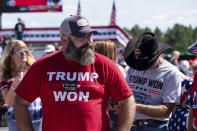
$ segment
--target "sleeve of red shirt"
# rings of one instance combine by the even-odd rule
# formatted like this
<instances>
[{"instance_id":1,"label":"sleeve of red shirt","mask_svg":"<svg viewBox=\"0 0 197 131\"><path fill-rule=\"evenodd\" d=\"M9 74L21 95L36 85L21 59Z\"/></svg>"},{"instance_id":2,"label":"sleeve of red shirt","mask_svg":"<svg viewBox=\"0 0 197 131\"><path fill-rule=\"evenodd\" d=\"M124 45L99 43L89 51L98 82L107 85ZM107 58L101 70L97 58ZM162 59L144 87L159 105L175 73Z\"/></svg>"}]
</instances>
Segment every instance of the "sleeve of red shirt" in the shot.
<instances>
[{"instance_id":1,"label":"sleeve of red shirt","mask_svg":"<svg viewBox=\"0 0 197 131\"><path fill-rule=\"evenodd\" d=\"M116 102L124 99L133 94L133 93L129 87L126 81L120 71L118 67L114 62L110 62L109 64L110 64L108 71L107 69L108 74L106 75L108 75L107 79L108 77L106 84L107 82L107 87L112 98L112 99L116 101Z\"/></svg>"},{"instance_id":2,"label":"sleeve of red shirt","mask_svg":"<svg viewBox=\"0 0 197 131\"><path fill-rule=\"evenodd\" d=\"M192 97L193 103L192 107L193 111L193 126L196 130L197 128L197 74L195 74L193 86L192 93Z\"/></svg>"},{"instance_id":3,"label":"sleeve of red shirt","mask_svg":"<svg viewBox=\"0 0 197 131\"><path fill-rule=\"evenodd\" d=\"M36 64L33 64L27 72L19 85L15 91L17 95L21 97L31 103L32 102L38 97L39 97L40 93L40 80L41 82L40 75L40 70L39 72L38 68Z\"/></svg>"}]
</instances>

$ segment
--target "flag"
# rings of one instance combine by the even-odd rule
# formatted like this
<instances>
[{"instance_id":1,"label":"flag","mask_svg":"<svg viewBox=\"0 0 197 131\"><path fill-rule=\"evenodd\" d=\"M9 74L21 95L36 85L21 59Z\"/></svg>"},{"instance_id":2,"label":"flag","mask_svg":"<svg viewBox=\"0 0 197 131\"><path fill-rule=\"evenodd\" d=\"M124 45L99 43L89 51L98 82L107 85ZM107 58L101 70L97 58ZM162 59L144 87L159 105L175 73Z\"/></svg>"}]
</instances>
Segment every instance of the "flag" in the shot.
<instances>
[{"instance_id":1,"label":"flag","mask_svg":"<svg viewBox=\"0 0 197 131\"><path fill-rule=\"evenodd\" d=\"M47 5L47 4L46 0L14 0L15 4L14 2L14 6L38 6Z\"/></svg>"},{"instance_id":2,"label":"flag","mask_svg":"<svg viewBox=\"0 0 197 131\"><path fill-rule=\"evenodd\" d=\"M197 54L197 39L196 42L189 46L188 48L188 52L192 53L193 54Z\"/></svg>"},{"instance_id":3,"label":"flag","mask_svg":"<svg viewBox=\"0 0 197 131\"><path fill-rule=\"evenodd\" d=\"M116 25L116 12L115 1L113 1L113 4L111 16L111 20L110 25Z\"/></svg>"},{"instance_id":4,"label":"flag","mask_svg":"<svg viewBox=\"0 0 197 131\"><path fill-rule=\"evenodd\" d=\"M81 15L81 9L80 4L80 0L78 0L78 4L77 15Z\"/></svg>"}]
</instances>

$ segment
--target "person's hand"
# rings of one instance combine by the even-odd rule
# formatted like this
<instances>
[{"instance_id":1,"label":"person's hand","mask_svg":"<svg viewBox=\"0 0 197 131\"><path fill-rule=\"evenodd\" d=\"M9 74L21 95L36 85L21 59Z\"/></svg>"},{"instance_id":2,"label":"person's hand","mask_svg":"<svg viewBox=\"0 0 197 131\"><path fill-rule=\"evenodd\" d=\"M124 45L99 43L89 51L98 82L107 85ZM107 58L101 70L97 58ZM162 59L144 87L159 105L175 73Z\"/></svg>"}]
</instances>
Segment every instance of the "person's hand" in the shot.
<instances>
[{"instance_id":1,"label":"person's hand","mask_svg":"<svg viewBox=\"0 0 197 131\"><path fill-rule=\"evenodd\" d=\"M120 107L119 103L118 103L114 105L113 108L114 111L119 112L120 108Z\"/></svg>"},{"instance_id":2,"label":"person's hand","mask_svg":"<svg viewBox=\"0 0 197 131\"><path fill-rule=\"evenodd\" d=\"M24 72L20 72L17 76L13 78L12 88L13 87L15 89L16 89L23 78L24 74Z\"/></svg>"},{"instance_id":3,"label":"person's hand","mask_svg":"<svg viewBox=\"0 0 197 131\"><path fill-rule=\"evenodd\" d=\"M25 64L21 64L20 69L21 72L23 72L23 75L27 72L28 68L29 67Z\"/></svg>"},{"instance_id":4,"label":"person's hand","mask_svg":"<svg viewBox=\"0 0 197 131\"><path fill-rule=\"evenodd\" d=\"M25 65L21 65L20 70L20 71L17 76L13 78L12 88L13 87L15 89L16 89L23 78L26 73L28 69L29 68Z\"/></svg>"}]
</instances>

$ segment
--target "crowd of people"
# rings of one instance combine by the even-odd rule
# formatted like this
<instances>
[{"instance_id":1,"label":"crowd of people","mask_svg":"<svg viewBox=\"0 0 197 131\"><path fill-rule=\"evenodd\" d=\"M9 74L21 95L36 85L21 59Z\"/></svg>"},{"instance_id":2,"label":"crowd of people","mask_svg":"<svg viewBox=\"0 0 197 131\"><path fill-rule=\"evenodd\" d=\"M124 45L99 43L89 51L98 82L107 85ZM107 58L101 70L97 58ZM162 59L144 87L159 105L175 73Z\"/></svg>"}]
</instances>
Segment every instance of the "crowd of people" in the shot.
<instances>
[{"instance_id":1,"label":"crowd of people","mask_svg":"<svg viewBox=\"0 0 197 131\"><path fill-rule=\"evenodd\" d=\"M101 41L93 41L91 35L98 32L91 28L86 18L76 15L71 15L63 20L60 26L60 37L62 45L62 49L58 50L52 45L47 45L45 50L44 56L37 60L35 59L22 39L14 40L9 40L4 49L0 65L0 89L4 102L1 106L7 107L8 125L9 131L55 131L53 130L63 131L67 130L72 131L144 131L188 131L196 130L197 122L196 120L197 116L197 96L197 75L195 75L197 67L196 60L179 60L180 55L180 51L173 51L170 59L166 60L164 56L165 51L172 48L167 44L161 43L155 34L150 32L144 32L138 36L129 41L125 49L121 48L117 49L115 43L109 40ZM189 47L188 51L194 54L197 46L197 41Z\"/></svg>"},{"instance_id":2,"label":"crowd of people","mask_svg":"<svg viewBox=\"0 0 197 131\"><path fill-rule=\"evenodd\" d=\"M184 74L192 78L194 78L195 72L196 74L197 64L197 58L193 59L180 59L180 57L181 53L179 51L175 50L174 50L171 55L171 57L169 61L174 65L179 68L180 71Z\"/></svg>"}]
</instances>

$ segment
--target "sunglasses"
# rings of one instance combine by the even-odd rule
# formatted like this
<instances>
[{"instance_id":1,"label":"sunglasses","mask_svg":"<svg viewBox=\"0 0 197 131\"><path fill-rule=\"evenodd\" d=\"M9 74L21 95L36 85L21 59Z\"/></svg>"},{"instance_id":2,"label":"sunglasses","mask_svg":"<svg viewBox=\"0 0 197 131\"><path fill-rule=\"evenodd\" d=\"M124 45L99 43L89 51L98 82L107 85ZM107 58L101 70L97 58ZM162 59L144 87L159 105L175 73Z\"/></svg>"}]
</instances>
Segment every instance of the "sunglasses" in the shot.
<instances>
[{"instance_id":1,"label":"sunglasses","mask_svg":"<svg viewBox=\"0 0 197 131\"><path fill-rule=\"evenodd\" d=\"M27 54L28 53L28 49L22 49L16 52L15 53L19 56L24 55L22 54Z\"/></svg>"}]
</instances>

